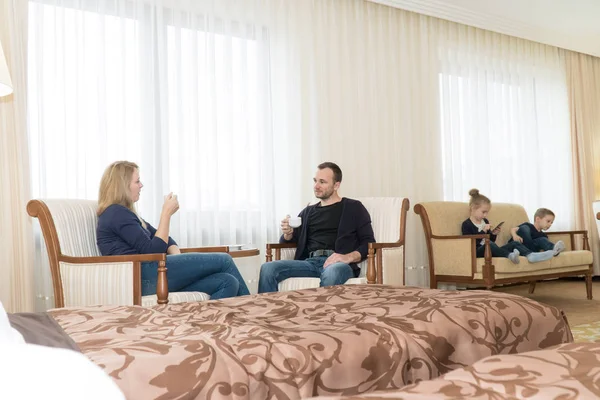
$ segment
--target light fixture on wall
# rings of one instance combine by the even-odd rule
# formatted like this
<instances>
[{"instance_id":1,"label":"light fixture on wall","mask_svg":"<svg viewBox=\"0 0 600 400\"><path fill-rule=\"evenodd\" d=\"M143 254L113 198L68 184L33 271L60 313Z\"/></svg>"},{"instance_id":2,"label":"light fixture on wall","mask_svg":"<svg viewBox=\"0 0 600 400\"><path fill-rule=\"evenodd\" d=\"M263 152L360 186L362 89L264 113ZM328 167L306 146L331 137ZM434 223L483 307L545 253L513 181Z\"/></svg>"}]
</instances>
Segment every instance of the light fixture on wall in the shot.
<instances>
[{"instance_id":1,"label":"light fixture on wall","mask_svg":"<svg viewBox=\"0 0 600 400\"><path fill-rule=\"evenodd\" d=\"M11 94L13 91L12 84L8 68L1 42L0 45L0 97Z\"/></svg>"}]
</instances>

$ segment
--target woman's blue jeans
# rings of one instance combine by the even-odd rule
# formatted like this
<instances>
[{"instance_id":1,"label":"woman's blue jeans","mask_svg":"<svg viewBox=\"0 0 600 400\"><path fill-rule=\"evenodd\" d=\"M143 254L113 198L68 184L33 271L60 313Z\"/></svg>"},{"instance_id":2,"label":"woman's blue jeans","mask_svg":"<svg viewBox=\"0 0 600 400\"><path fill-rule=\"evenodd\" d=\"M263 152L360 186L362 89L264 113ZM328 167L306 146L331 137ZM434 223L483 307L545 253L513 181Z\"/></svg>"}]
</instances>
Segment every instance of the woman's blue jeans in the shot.
<instances>
[{"instance_id":1,"label":"woman's blue jeans","mask_svg":"<svg viewBox=\"0 0 600 400\"><path fill-rule=\"evenodd\" d=\"M225 253L183 253L174 255L167 255L166 260L168 287L169 292L203 292L211 296L211 300L250 294L247 286L231 256ZM142 295L149 295L156 294L158 262L144 262L141 267Z\"/></svg>"}]
</instances>

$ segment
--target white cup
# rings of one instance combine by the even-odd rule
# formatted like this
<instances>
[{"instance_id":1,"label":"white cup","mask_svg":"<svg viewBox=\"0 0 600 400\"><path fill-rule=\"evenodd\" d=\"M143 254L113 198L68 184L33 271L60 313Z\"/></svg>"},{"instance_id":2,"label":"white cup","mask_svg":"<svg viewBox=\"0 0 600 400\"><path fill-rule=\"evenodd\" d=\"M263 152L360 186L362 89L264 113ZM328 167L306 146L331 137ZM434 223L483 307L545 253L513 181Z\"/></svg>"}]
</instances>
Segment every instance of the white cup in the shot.
<instances>
[{"instance_id":1,"label":"white cup","mask_svg":"<svg viewBox=\"0 0 600 400\"><path fill-rule=\"evenodd\" d=\"M288 222L290 227L295 228L296 228L300 227L302 223L301 218L302 217L290 217Z\"/></svg>"}]
</instances>

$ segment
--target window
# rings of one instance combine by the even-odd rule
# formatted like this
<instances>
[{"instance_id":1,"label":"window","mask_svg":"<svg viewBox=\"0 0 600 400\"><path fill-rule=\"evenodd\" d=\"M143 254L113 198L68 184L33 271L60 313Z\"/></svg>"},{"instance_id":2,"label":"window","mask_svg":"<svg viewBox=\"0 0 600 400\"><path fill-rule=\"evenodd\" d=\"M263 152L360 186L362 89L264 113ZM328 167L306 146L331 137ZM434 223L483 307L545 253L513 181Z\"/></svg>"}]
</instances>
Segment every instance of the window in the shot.
<instances>
[{"instance_id":1,"label":"window","mask_svg":"<svg viewBox=\"0 0 600 400\"><path fill-rule=\"evenodd\" d=\"M116 159L138 162L144 187L137 209L145 219L156 226L161 211L163 196L172 191L179 195L180 209L171 221L170 235L183 247L234 244L252 244L260 248L277 230L278 222L273 209L274 187L267 177L272 175L274 153L273 148L268 29L249 21L228 20L226 16L211 14L193 2L133 2L126 0L32 0L29 4L29 124L32 184L32 196L42 198L97 198L100 179L105 167ZM39 309L51 307L49 270L38 228L36 235L36 261ZM183 5L192 9L173 8Z\"/></svg>"},{"instance_id":2,"label":"window","mask_svg":"<svg viewBox=\"0 0 600 400\"><path fill-rule=\"evenodd\" d=\"M470 188L476 188L496 202L511 202L523 204L531 218L537 207L548 207L557 213L557 226L570 226L573 218L572 206L573 202L568 101L563 65L557 57L553 61L523 58L511 65L480 61L471 63L469 57L456 57L442 63L442 71L439 75L440 107L443 161L444 195L445 200L466 201Z\"/></svg>"}]
</instances>

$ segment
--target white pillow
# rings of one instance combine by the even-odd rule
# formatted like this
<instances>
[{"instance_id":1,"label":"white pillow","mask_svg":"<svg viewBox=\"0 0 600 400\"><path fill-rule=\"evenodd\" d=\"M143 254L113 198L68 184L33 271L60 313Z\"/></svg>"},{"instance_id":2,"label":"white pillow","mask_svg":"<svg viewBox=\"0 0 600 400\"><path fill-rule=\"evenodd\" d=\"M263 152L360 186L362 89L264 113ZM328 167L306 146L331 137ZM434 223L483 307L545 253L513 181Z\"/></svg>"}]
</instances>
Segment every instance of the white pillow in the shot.
<instances>
[{"instance_id":1,"label":"white pillow","mask_svg":"<svg viewBox=\"0 0 600 400\"><path fill-rule=\"evenodd\" d=\"M0 345L5 344L25 344L23 337L17 330L12 327L8 319L7 313L3 307L2 303L0 301Z\"/></svg>"},{"instance_id":2,"label":"white pillow","mask_svg":"<svg viewBox=\"0 0 600 400\"><path fill-rule=\"evenodd\" d=\"M95 400L125 400L124 396L113 380L99 367L82 354L71 350L34 345L25 343L22 335L11 326L4 308L0 301L0 399L20 399Z\"/></svg>"},{"instance_id":3,"label":"white pillow","mask_svg":"<svg viewBox=\"0 0 600 400\"><path fill-rule=\"evenodd\" d=\"M101 369L80 353L66 349L48 347L29 344L19 344L10 346L0 345L0 399L25 399L88 400L125 400L124 396L114 381Z\"/></svg>"}]
</instances>

